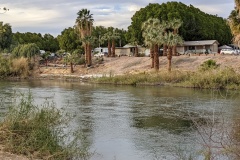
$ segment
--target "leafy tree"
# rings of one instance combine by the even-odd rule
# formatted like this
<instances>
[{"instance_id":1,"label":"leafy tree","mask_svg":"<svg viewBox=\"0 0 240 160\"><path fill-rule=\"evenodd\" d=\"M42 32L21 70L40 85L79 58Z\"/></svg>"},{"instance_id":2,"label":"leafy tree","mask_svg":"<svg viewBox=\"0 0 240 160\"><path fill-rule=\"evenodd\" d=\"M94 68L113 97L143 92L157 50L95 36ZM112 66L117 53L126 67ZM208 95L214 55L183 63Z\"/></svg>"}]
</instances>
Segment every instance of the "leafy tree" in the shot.
<instances>
[{"instance_id":1,"label":"leafy tree","mask_svg":"<svg viewBox=\"0 0 240 160\"><path fill-rule=\"evenodd\" d=\"M66 52L67 52L67 56L65 57L65 61L68 63L70 63L70 70L72 74L74 72L73 67L73 63L75 63L79 57L81 52L82 51L78 49L81 47L81 43L76 32L75 33L75 29L71 27L65 29L60 33L62 34L57 37L59 44L60 48ZM79 52L76 52L77 51Z\"/></svg>"},{"instance_id":2,"label":"leafy tree","mask_svg":"<svg viewBox=\"0 0 240 160\"><path fill-rule=\"evenodd\" d=\"M7 49L11 46L13 33L12 32L11 26L8 23L4 24L2 23L4 22L0 22L0 49L2 50Z\"/></svg>"},{"instance_id":3,"label":"leafy tree","mask_svg":"<svg viewBox=\"0 0 240 160\"><path fill-rule=\"evenodd\" d=\"M58 50L59 50L59 44L56 38L54 37L50 34L45 34L43 37L43 49L47 51L54 52Z\"/></svg>"},{"instance_id":4,"label":"leafy tree","mask_svg":"<svg viewBox=\"0 0 240 160\"><path fill-rule=\"evenodd\" d=\"M107 46L107 43L101 41L102 36L106 33L108 32L107 28L106 28L103 26L93 26L92 36L95 37L97 37L95 38L99 40L95 42L97 43L94 43L93 46L94 48L99 47L102 45L105 46Z\"/></svg>"},{"instance_id":5,"label":"leafy tree","mask_svg":"<svg viewBox=\"0 0 240 160\"><path fill-rule=\"evenodd\" d=\"M214 39L218 40L222 44L229 44L232 39L232 35L229 27L226 23L227 21L221 17L219 17L216 15L212 15L205 13L191 5L188 6L180 2L166 2L168 3L156 4L158 3L150 4L144 8L142 8L133 15L131 24L128 28L128 32L126 36L128 41L133 37L134 37L138 40L141 45L144 41L142 34L141 26L143 22L147 21L150 18L156 18L161 21L171 21L175 19L179 19L183 23L179 29L179 35L183 37L183 39L187 41L194 40L199 40Z\"/></svg>"},{"instance_id":6,"label":"leafy tree","mask_svg":"<svg viewBox=\"0 0 240 160\"><path fill-rule=\"evenodd\" d=\"M78 15L76 21L76 25L75 25L77 30L79 34L80 39L83 41L84 48L85 52L85 60L87 64L87 66L91 66L92 65L91 56L91 44L89 43L84 43L87 42L91 42L89 41L83 40L84 38L89 37L90 37L92 33L93 21L92 14L90 14L90 11L86 9L82 9L76 14Z\"/></svg>"},{"instance_id":7,"label":"leafy tree","mask_svg":"<svg viewBox=\"0 0 240 160\"><path fill-rule=\"evenodd\" d=\"M23 44L34 43L42 50L53 52L57 52L55 51L59 50L59 46L57 38L54 37L50 34L46 34L43 36L39 33L33 33L29 32L23 33L17 32L13 34L13 39L16 44Z\"/></svg>"},{"instance_id":8,"label":"leafy tree","mask_svg":"<svg viewBox=\"0 0 240 160\"><path fill-rule=\"evenodd\" d=\"M75 50L76 49L80 49L81 47L81 43L76 32L75 33L75 29L71 27L70 27L65 29L60 33L62 34L57 37L57 38L59 45L61 49L66 51L67 52L71 52Z\"/></svg>"},{"instance_id":9,"label":"leafy tree","mask_svg":"<svg viewBox=\"0 0 240 160\"><path fill-rule=\"evenodd\" d=\"M28 43L30 44L26 44L20 45L14 48L12 52L13 57L23 57L27 58L31 59L29 58L34 58L34 56L39 54L40 53L40 49L39 48L36 44L32 43Z\"/></svg>"}]
</instances>

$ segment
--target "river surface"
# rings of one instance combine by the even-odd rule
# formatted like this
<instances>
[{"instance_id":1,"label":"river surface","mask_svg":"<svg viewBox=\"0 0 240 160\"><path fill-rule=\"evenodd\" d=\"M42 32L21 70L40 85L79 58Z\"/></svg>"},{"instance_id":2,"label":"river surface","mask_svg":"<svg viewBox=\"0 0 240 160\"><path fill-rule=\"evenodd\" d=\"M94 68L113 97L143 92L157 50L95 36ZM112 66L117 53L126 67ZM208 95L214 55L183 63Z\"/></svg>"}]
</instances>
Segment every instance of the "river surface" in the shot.
<instances>
[{"instance_id":1,"label":"river surface","mask_svg":"<svg viewBox=\"0 0 240 160\"><path fill-rule=\"evenodd\" d=\"M3 103L9 103L13 95L18 92L23 93L31 92L34 98L34 103L40 105L47 101L55 103L58 108L62 108L67 112L75 114L75 118L71 122L74 127L79 128L86 136L86 140L89 146L90 151L94 153L90 160L150 160L161 159L159 160L186 159L191 155L195 159L204 159L198 152L203 150L204 146L202 145L200 136L196 128L192 127L192 118L197 119L216 116L226 117L227 121L234 122L240 111L240 105L239 92L235 91L196 90L192 89L154 86L143 86L137 87L127 86L95 85L78 82L70 82L41 80L35 81L10 82L0 81L0 97ZM1 115L6 112L8 108L4 107L6 105L1 105L0 110Z\"/></svg>"}]
</instances>

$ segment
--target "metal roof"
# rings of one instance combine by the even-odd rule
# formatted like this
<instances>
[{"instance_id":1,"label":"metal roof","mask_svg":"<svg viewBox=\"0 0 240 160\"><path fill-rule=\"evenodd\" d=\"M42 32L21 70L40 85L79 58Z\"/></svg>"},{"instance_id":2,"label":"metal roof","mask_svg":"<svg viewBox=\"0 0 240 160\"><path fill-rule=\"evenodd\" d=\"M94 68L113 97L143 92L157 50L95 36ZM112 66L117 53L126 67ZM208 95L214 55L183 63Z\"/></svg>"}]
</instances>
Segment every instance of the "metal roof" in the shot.
<instances>
[{"instance_id":1,"label":"metal roof","mask_svg":"<svg viewBox=\"0 0 240 160\"><path fill-rule=\"evenodd\" d=\"M202 40L198 41L185 41L183 45L186 46L197 46L210 45L214 45L212 44L217 43L219 46L219 42L216 40Z\"/></svg>"}]
</instances>

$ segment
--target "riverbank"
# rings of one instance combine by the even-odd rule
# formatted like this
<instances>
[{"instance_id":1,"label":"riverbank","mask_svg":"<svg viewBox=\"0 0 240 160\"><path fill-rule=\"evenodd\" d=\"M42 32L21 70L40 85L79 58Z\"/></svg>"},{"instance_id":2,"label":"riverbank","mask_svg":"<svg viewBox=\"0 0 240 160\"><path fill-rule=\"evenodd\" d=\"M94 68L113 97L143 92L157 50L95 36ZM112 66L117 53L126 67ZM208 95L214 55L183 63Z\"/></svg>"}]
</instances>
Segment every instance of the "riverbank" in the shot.
<instances>
[{"instance_id":1,"label":"riverbank","mask_svg":"<svg viewBox=\"0 0 240 160\"><path fill-rule=\"evenodd\" d=\"M120 57L104 57L102 61L96 63L93 59L93 67L87 68L82 65L78 65L74 66L74 73L70 73L70 66L65 66L61 65L51 64L47 67L46 66L42 66L34 72L34 78L47 79L72 79L83 80L95 77L110 76L135 74L144 72L147 73L153 72L155 70L151 66L151 57L131 57L124 56ZM197 71L201 64L208 60L214 60L220 68L224 68L229 67L234 69L238 73L240 73L240 56L226 55L221 55L217 54L215 55L212 54L208 55L204 55L196 56L198 55L187 56L189 55L174 56L172 60L172 71ZM167 70L167 57L159 57L160 63L160 67L159 71L161 72Z\"/></svg>"}]
</instances>

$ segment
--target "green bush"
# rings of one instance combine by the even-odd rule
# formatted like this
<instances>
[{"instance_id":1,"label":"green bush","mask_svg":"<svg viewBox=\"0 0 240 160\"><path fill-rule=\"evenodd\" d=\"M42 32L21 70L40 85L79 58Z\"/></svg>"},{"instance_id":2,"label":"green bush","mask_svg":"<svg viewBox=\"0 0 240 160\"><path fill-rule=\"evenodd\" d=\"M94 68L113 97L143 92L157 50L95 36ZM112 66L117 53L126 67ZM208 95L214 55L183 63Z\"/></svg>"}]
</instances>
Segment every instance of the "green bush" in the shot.
<instances>
[{"instance_id":1,"label":"green bush","mask_svg":"<svg viewBox=\"0 0 240 160\"><path fill-rule=\"evenodd\" d=\"M10 75L11 73L11 62L9 58L6 58L0 55L0 77L5 77Z\"/></svg>"},{"instance_id":2,"label":"green bush","mask_svg":"<svg viewBox=\"0 0 240 160\"><path fill-rule=\"evenodd\" d=\"M30 44L23 44L19 45L13 49L12 54L13 57L16 58L23 57L27 58L31 58L35 56L35 55L39 55L40 54L40 50L38 46L37 45L33 43L28 43Z\"/></svg>"},{"instance_id":3,"label":"green bush","mask_svg":"<svg viewBox=\"0 0 240 160\"><path fill-rule=\"evenodd\" d=\"M217 62L211 59L209 60L208 60L204 62L202 63L204 64L201 64L199 69L202 71L210 70L211 69L215 69L219 67L220 66L216 63Z\"/></svg>"}]
</instances>

